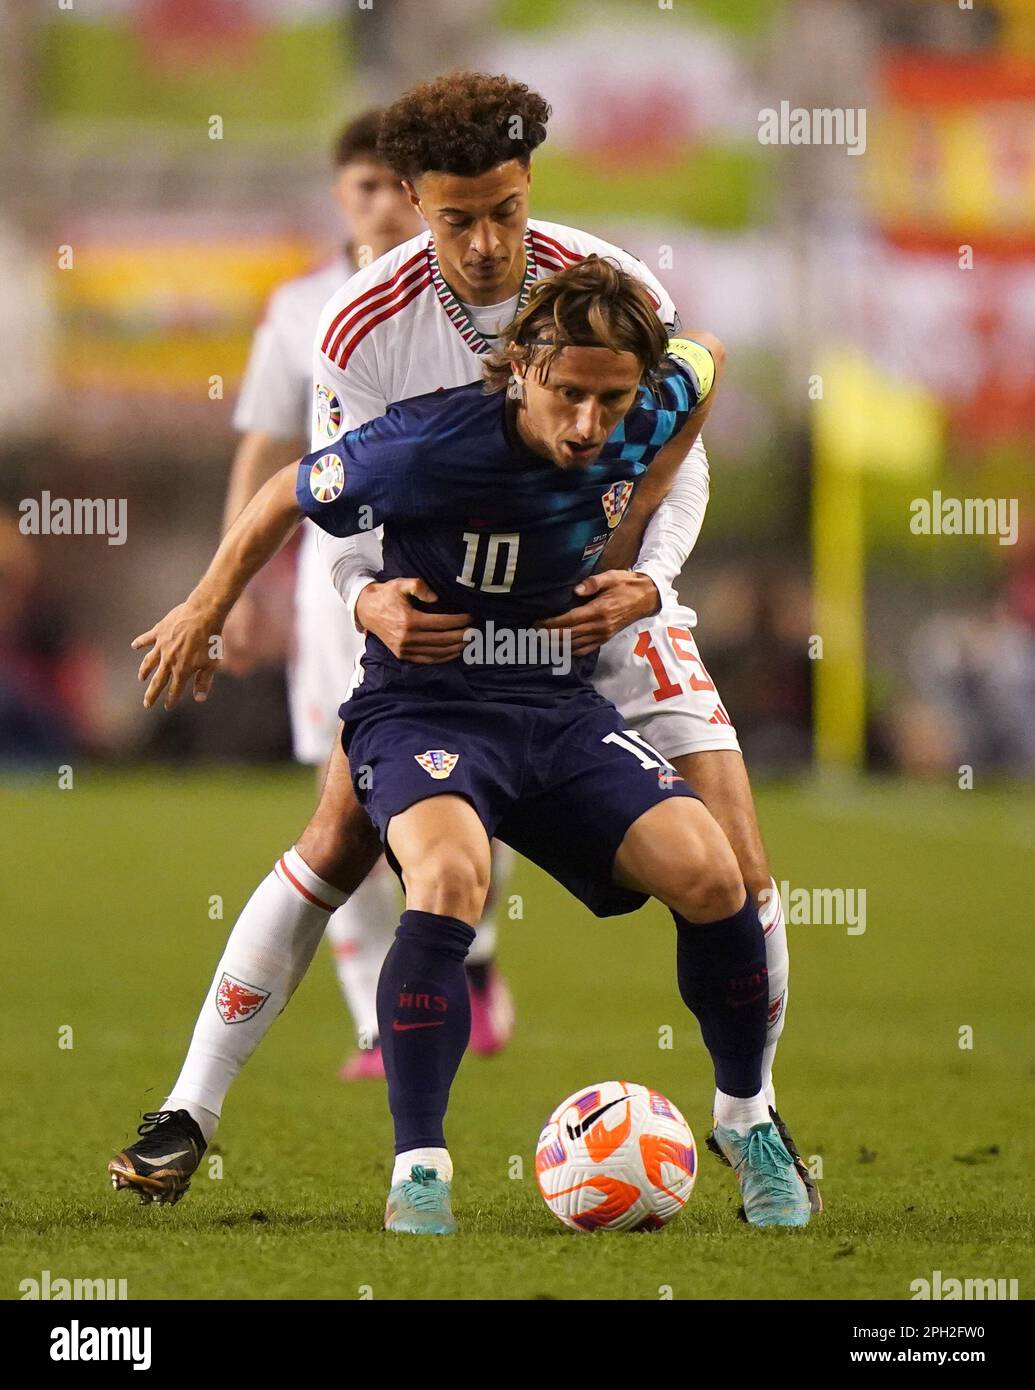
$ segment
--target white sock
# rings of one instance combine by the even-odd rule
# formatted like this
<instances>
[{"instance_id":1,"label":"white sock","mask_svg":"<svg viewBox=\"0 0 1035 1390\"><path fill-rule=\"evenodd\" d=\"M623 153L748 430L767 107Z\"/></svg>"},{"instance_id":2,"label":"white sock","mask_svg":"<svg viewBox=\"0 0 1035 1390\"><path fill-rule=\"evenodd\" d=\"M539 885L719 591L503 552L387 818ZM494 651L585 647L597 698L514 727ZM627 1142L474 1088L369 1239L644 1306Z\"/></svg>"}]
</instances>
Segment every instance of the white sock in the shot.
<instances>
[{"instance_id":1,"label":"white sock","mask_svg":"<svg viewBox=\"0 0 1035 1390\"><path fill-rule=\"evenodd\" d=\"M475 936L465 961L465 966L489 964L495 959L497 944L497 929L493 914L488 910L475 929Z\"/></svg>"},{"instance_id":2,"label":"white sock","mask_svg":"<svg viewBox=\"0 0 1035 1390\"><path fill-rule=\"evenodd\" d=\"M181 1072L162 1109L187 1109L210 1141L230 1084L297 987L314 955L331 913L347 896L317 877L293 847L282 856L273 870L256 889L234 925L199 1016Z\"/></svg>"},{"instance_id":3,"label":"white sock","mask_svg":"<svg viewBox=\"0 0 1035 1390\"><path fill-rule=\"evenodd\" d=\"M448 1150L444 1148L418 1148L398 1154L395 1158L391 1181L391 1186L409 1179L412 1167L417 1165L436 1170L438 1179L449 1183L453 1177L453 1165Z\"/></svg>"},{"instance_id":4,"label":"white sock","mask_svg":"<svg viewBox=\"0 0 1035 1390\"><path fill-rule=\"evenodd\" d=\"M335 968L346 1005L351 1015L360 1048L370 1049L378 1035L376 1004L377 985L384 958L392 943L400 914L400 893L396 877L383 857L357 890L330 916L327 933L334 954Z\"/></svg>"},{"instance_id":5,"label":"white sock","mask_svg":"<svg viewBox=\"0 0 1035 1390\"><path fill-rule=\"evenodd\" d=\"M789 959L785 918L776 880L771 880L772 888L768 900L758 909L765 939L769 986L769 1010L766 1043L763 1055L762 1082L769 1104L775 1108L775 1093L772 1072L778 1041L782 1033L785 1021L788 993Z\"/></svg>"},{"instance_id":6,"label":"white sock","mask_svg":"<svg viewBox=\"0 0 1035 1390\"><path fill-rule=\"evenodd\" d=\"M165 1110L187 1110L202 1131L206 1145L211 1143L219 1124L219 1115L199 1105L195 1102L182 1099L174 1095L168 1097L161 1108Z\"/></svg>"},{"instance_id":7,"label":"white sock","mask_svg":"<svg viewBox=\"0 0 1035 1390\"><path fill-rule=\"evenodd\" d=\"M717 1089L715 1093L713 1108L714 1125L732 1129L744 1136L754 1125L768 1123L770 1119L765 1092L761 1090L755 1097L743 1098L730 1096Z\"/></svg>"}]
</instances>

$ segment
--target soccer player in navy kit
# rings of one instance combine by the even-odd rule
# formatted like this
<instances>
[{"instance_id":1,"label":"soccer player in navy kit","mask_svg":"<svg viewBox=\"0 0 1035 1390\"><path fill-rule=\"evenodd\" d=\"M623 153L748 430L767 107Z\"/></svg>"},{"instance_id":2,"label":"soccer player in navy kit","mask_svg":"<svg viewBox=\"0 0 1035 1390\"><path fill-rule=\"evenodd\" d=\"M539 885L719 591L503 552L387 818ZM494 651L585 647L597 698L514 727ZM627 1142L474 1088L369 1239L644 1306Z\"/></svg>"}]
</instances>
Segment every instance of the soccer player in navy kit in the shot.
<instances>
[{"instance_id":1,"label":"soccer player in navy kit","mask_svg":"<svg viewBox=\"0 0 1035 1390\"><path fill-rule=\"evenodd\" d=\"M698 1019L729 1121L715 1128L714 1141L736 1171L749 1223L804 1226L809 1218L809 1196L769 1115L761 1078L768 1000L765 948L758 914L724 832L676 772L588 682L595 657L556 660L557 650L535 640L540 621L568 609L652 458L673 438L689 447L709 407L715 364L705 342L667 338L643 285L607 261L592 257L536 287L484 382L405 401L271 479L234 525L193 595L135 643L152 648L141 669L150 705L168 682L173 703L193 676L196 697L204 698L215 672L211 641L243 586L305 514L335 535L384 526L384 577L418 574L438 597L436 610L470 613L469 642L457 660L435 664L399 660L374 636L368 638L361 680L342 708L343 738L357 792L404 883L407 907L382 971L377 1006L396 1135L396 1160L384 1223L390 1231L451 1233L451 1161L442 1132L449 1091L467 1043L470 1019L463 964L487 891L493 835L536 861L599 915L630 911L653 895L670 907L677 926L677 976L682 997Z\"/></svg>"}]
</instances>

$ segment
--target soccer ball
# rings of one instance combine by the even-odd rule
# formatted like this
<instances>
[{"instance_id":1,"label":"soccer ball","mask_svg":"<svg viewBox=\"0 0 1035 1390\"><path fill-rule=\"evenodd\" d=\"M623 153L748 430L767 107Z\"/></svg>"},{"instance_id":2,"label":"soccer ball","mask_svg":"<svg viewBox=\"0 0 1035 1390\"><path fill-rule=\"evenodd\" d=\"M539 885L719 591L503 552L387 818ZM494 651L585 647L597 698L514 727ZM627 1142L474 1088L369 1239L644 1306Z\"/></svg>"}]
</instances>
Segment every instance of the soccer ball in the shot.
<instances>
[{"instance_id":1,"label":"soccer ball","mask_svg":"<svg viewBox=\"0 0 1035 1390\"><path fill-rule=\"evenodd\" d=\"M540 1135L536 1153L536 1174L540 1192L551 1211L566 1225L577 1230L658 1230L686 1204L695 1183L697 1161L694 1137L682 1114L667 1098L651 1088L627 1082L611 1081L580 1089L561 1103L549 1117Z\"/></svg>"}]
</instances>

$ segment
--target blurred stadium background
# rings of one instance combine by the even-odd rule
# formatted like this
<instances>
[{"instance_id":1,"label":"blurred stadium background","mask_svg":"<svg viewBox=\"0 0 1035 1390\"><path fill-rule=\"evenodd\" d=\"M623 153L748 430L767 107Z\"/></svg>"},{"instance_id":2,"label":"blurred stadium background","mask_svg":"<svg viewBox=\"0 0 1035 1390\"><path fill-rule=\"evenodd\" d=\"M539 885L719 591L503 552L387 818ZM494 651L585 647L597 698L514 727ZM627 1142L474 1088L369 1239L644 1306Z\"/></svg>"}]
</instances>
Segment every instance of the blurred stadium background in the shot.
<instances>
[{"instance_id":1,"label":"blurred stadium background","mask_svg":"<svg viewBox=\"0 0 1035 1390\"><path fill-rule=\"evenodd\" d=\"M549 140L535 160L534 215L580 225L634 250L667 281L686 322L713 328L731 349L729 381L707 432L714 494L702 539L684 574L683 596L699 610L704 649L754 769L799 769L813 762L955 777L958 765L1016 775L1035 773L1035 473L1035 12L1028 0L986 0L972 11L949 0L694 0L402 0L366 7L342 0L97 0L4 9L1 167L7 195L0 225L0 762L24 768L79 754L101 760L286 759L290 747L277 642L266 670L222 686L210 706L154 717L142 712L128 640L185 593L214 545L234 438L230 418L251 335L272 287L331 253L339 231L329 195L331 141L344 119L421 77L462 64L519 74L554 104ZM53 496L126 498L128 543L111 547L100 537L26 537L18 530L19 502L48 488ZM1014 546L990 537L916 537L909 528L909 502L939 489L947 496L1018 499L1021 529ZM867 108L867 151L759 144L759 111L787 100L802 106ZM813 635L823 637L823 660L809 659ZM973 246L973 269L959 267L963 245Z\"/></svg>"},{"instance_id":2,"label":"blurred stadium background","mask_svg":"<svg viewBox=\"0 0 1035 1390\"><path fill-rule=\"evenodd\" d=\"M638 1297L895 1298L932 1271L1031 1278L1030 1035L1028 879L1035 759L1035 5L1026 0L671 0L265 0L58 0L0 10L0 784L0 822L16 829L0 889L4 982L0 1292L41 1271L129 1276L133 1297L353 1297L373 1280L381 1297ZM222 674L206 706L144 713L129 640L186 594L216 544L234 441L231 414L254 328L275 285L332 254L341 231L330 195L332 142L346 118L460 63L521 76L554 104L548 140L534 160L533 215L578 225L636 251L669 286L686 322L715 330L731 350L723 394L707 429L713 501L681 587L699 614L702 649L740 731L778 880L864 886L872 911L868 934L792 922L792 1023L781 1046L780 1076L803 1150L824 1165L828 1210L803 1241L765 1261L735 1215L734 1183L706 1162L692 1208L661 1243L564 1239L533 1188L505 1176L560 1096L602 1074L645 1078L677 1099L703 1138L711 1078L695 1029L673 1013L670 928L661 910L599 923L527 864L517 870L525 914L500 940L521 1023L507 1054L463 1066L449 1135L465 1162L459 1212L467 1236L447 1251L388 1248L380 1229L389 1125L382 1088L337 1082L349 1030L330 970L316 969L235 1091L219 1136L228 1181L200 1180L170 1223L104 1191L106 1159L174 1077L195 1008L233 916L313 806L312 771L289 766L283 659L291 597L290 555L270 580L267 667L241 679ZM786 100L797 107L866 108L866 152L759 144L759 113ZM126 500L128 539L22 534L20 504L42 495ZM910 502L944 496L1018 500L1018 539L913 534ZM57 770L71 763L79 796L66 797ZM957 792L962 765L974 768L975 792ZM813 768L884 776L812 778ZM675 1050L657 1041L671 1019Z\"/></svg>"}]
</instances>

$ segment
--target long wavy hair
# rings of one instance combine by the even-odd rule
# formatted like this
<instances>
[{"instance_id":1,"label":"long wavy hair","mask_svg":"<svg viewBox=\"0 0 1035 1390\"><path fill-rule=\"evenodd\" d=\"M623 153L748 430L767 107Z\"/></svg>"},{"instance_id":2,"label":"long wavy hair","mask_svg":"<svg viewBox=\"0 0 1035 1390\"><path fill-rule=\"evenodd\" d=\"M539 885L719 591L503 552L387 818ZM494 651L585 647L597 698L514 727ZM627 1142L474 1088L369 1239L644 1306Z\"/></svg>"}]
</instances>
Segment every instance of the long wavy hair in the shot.
<instances>
[{"instance_id":1,"label":"long wavy hair","mask_svg":"<svg viewBox=\"0 0 1035 1390\"><path fill-rule=\"evenodd\" d=\"M536 282L527 304L502 334L504 345L485 365L485 390L492 392L506 387L516 363L525 364L546 381L554 360L567 346L594 346L633 353L641 363L644 382L651 385L667 349L668 336L645 285L610 260L593 255L557 275Z\"/></svg>"}]
</instances>

